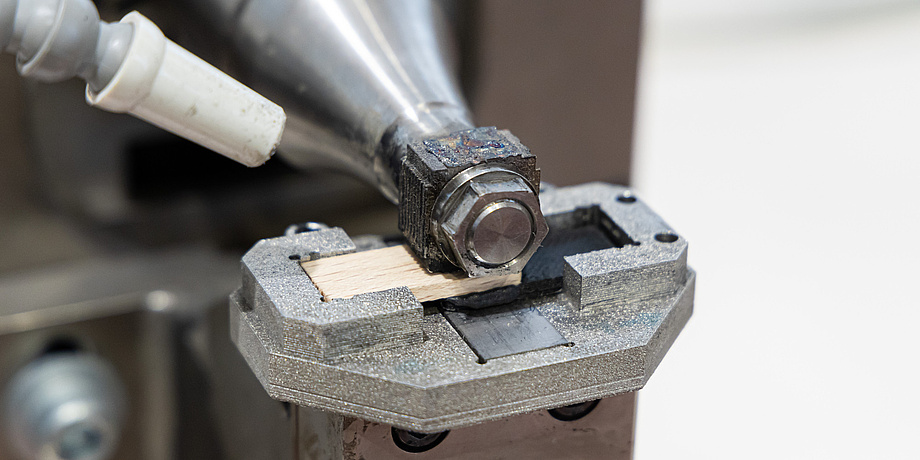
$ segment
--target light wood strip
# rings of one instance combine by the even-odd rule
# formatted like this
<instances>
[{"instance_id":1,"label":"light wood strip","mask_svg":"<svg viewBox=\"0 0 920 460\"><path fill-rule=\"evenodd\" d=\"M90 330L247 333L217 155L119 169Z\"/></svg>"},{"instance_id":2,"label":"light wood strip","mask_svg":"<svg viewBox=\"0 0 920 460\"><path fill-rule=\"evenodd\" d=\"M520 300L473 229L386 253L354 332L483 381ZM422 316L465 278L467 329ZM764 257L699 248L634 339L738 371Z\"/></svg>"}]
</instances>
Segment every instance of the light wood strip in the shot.
<instances>
[{"instance_id":1,"label":"light wood strip","mask_svg":"<svg viewBox=\"0 0 920 460\"><path fill-rule=\"evenodd\" d=\"M521 278L520 274L472 278L456 274L429 273L406 245L403 245L302 262L302 266L313 282L323 294L326 300L349 298L358 294L376 292L406 285L421 302L468 294L520 283Z\"/></svg>"}]
</instances>

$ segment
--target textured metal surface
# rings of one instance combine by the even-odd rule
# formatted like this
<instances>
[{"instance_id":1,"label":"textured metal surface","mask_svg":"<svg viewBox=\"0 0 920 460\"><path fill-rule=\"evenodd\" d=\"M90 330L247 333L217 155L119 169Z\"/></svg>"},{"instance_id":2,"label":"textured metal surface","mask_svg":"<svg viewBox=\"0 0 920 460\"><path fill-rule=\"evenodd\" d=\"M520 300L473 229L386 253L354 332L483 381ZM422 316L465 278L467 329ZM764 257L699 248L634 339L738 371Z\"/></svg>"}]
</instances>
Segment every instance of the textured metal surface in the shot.
<instances>
[{"instance_id":1,"label":"textured metal surface","mask_svg":"<svg viewBox=\"0 0 920 460\"><path fill-rule=\"evenodd\" d=\"M598 183L543 191L540 203L552 229L578 224L590 215L616 243L613 247L564 257L561 289L515 300L513 307L535 309L571 344L495 358L483 364L442 315L428 314L405 287L326 303L292 256L319 258L356 250L354 244L340 228L260 241L243 258L243 287L231 297L231 337L266 390L274 398L422 432L440 431L539 409L562 406L636 390L644 385L691 314L695 276L686 264L687 242L679 237L673 242L656 241L656 234L677 234L641 201L617 200L627 188Z\"/></svg>"}]
</instances>

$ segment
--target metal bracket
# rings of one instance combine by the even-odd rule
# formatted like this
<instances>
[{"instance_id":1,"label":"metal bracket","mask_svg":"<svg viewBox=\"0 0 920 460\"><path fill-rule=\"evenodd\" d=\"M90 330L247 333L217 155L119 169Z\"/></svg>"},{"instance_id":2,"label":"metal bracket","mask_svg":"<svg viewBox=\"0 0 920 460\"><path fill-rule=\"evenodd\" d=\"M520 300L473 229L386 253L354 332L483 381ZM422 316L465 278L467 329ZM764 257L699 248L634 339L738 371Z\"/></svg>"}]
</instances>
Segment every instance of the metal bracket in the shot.
<instances>
[{"instance_id":1,"label":"metal bracket","mask_svg":"<svg viewBox=\"0 0 920 460\"><path fill-rule=\"evenodd\" d=\"M404 287L326 302L295 259L328 257L357 250L353 241L339 228L259 241L242 259L243 287L231 296L231 333L235 343L271 397L419 432L434 432L536 410L562 406L636 390L644 385L692 313L695 273L687 267L687 242L626 188L599 183L543 190L540 205L550 227L550 236L533 259L542 265L524 273L524 284L512 295L496 295L502 304L488 314L532 310L563 338L550 343L532 343L483 356L469 347L471 333L438 313L444 304L423 305ZM474 301L487 304L488 295ZM535 321L527 327L540 329Z\"/></svg>"}]
</instances>

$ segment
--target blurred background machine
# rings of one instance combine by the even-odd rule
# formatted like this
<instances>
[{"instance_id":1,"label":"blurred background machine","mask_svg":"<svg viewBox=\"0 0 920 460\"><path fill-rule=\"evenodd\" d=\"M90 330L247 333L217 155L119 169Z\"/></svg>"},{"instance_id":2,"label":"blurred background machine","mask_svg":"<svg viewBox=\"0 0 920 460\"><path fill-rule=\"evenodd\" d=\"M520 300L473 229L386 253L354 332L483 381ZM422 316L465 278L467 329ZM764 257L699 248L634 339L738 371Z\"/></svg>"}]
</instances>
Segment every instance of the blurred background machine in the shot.
<instances>
[{"instance_id":1,"label":"blurred background machine","mask_svg":"<svg viewBox=\"0 0 920 460\"><path fill-rule=\"evenodd\" d=\"M565 439L582 450L563 450L576 458L629 458L635 410L635 393L507 418L443 432L444 426L423 426L393 419L394 427L366 420L271 400L232 342L226 299L240 284L239 259L255 240L279 236L291 222L318 221L343 228L350 234L397 235L398 212L377 191L352 178L308 161L318 156L283 155L256 169L247 169L139 121L90 109L82 101L83 86L76 81L51 85L17 80L10 57L3 55L2 82L0 201L0 270L0 384L11 409L4 413L4 460L26 452L58 458L330 458L334 455L356 455L360 458L460 458L491 453L498 458L548 450L541 441ZM477 125L508 128L538 157L544 183L566 185L597 180L628 184L640 16L640 2L456 2L436 2L433 7L444 15L437 34L457 38L449 53ZM270 79L295 63L270 48L254 59L251 46L268 35L297 36L297 31L281 28L286 6L255 8L256 1L176 1L96 2L104 19L113 21L135 8L151 18L174 41L268 95L297 117L297 87ZM608 200L635 203L628 189L612 188ZM365 2L342 2L357 12L373 13ZM372 238L354 239L355 244L388 244ZM526 410L526 404L515 410L494 413L489 419ZM325 147L336 153L350 147L329 142ZM600 223L597 213L579 217L586 222ZM317 134L298 124L288 132ZM307 140L293 138L291 146L306 145ZM55 382L76 382L61 390Z\"/></svg>"}]
</instances>

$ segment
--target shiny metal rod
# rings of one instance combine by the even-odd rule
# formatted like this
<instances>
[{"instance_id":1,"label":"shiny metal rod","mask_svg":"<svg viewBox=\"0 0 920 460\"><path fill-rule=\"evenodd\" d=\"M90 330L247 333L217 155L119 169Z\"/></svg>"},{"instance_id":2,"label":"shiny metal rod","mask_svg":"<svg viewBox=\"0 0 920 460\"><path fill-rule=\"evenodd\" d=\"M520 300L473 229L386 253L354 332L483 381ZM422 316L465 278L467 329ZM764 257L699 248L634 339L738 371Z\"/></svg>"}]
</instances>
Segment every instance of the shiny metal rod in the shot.
<instances>
[{"instance_id":1,"label":"shiny metal rod","mask_svg":"<svg viewBox=\"0 0 920 460\"><path fill-rule=\"evenodd\" d=\"M236 23L232 26L234 42L246 65L252 84L286 109L289 119L280 150L287 161L306 169L321 164L338 166L372 181L393 203L398 201L396 172L409 140L434 136L474 127L446 59L446 26L438 8L428 1L298 0L264 1L203 0L214 3L240 3Z\"/></svg>"},{"instance_id":2,"label":"shiny metal rod","mask_svg":"<svg viewBox=\"0 0 920 460\"><path fill-rule=\"evenodd\" d=\"M372 181L385 196L400 206L400 226L413 248L431 270L442 271L460 267L473 276L520 271L542 238L544 224L538 201L539 173L531 153L507 132L490 129L475 130L449 64L448 29L437 3L421 0L198 0L217 14L219 28L231 37L244 65L242 79L286 109L288 120L278 153L301 169L330 164ZM484 215L478 224L468 226L470 233L458 236L445 233L433 214L434 200L453 177L465 170L485 163L521 176L533 198L517 202L513 190L494 189L485 201L507 202L499 213ZM439 152L416 152L419 159L407 180L408 145L424 141L438 146ZM476 234L487 231L501 233L504 227L515 233L507 238ZM466 215L456 217L457 222L466 222Z\"/></svg>"}]
</instances>

